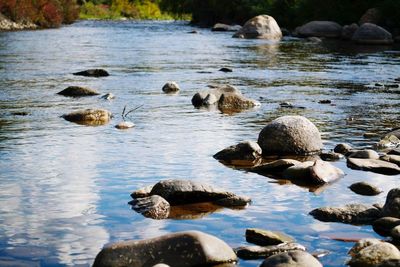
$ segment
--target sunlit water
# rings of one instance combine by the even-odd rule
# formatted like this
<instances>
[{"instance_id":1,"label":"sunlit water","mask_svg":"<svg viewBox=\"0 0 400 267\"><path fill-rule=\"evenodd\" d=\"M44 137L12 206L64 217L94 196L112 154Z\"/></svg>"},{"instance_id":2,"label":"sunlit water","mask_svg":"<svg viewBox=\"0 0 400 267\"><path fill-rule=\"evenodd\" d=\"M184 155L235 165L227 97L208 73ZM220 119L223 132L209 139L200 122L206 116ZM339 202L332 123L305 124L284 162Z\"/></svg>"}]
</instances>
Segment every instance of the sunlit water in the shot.
<instances>
[{"instance_id":1,"label":"sunlit water","mask_svg":"<svg viewBox=\"0 0 400 267\"><path fill-rule=\"evenodd\" d=\"M232 39L230 33L213 33L206 29L197 29L200 34L188 34L193 28L183 23L159 22L79 22L70 26L52 30L0 33L0 265L40 266L90 266L98 252L106 243L120 240L149 238L176 231L198 230L215 235L234 247L246 245L244 234L246 228L254 227L285 232L293 237L310 251L327 250L331 253L320 260L327 266L343 266L347 259L346 252L353 244L332 240L336 238L378 237L369 226L356 226L316 221L308 214L312 209L322 206L341 206L347 203L383 203L388 190L399 185L399 176L387 176L347 169L344 161L333 163L347 173L344 178L317 193L291 184L280 185L276 180L226 167L211 157L219 150L243 140L256 140L260 131L267 122L282 115L299 114L311 119L322 132L325 149L332 149L336 143L347 142L356 147L368 147L377 140L363 139L364 132L382 133L398 125L400 89L369 86L377 82L390 84L400 73L400 50L396 47L358 47L330 42L315 44L289 38L275 44L266 41ZM188 179L203 182L252 198L252 204L244 210L223 209L199 219L175 220L154 220L145 218L131 210L129 204L131 191L169 178ZM190 99L195 92L215 83L236 85L246 96L259 100L262 107L231 115L193 108ZM115 114L111 124L98 127L83 126L64 121L60 115L82 108L106 108ZM70 85L88 86L104 93L112 92L117 98L108 102L97 97L81 98L67 98L55 94ZM355 195L347 187L356 181L368 181L380 187L386 192L374 198ZM144 104L129 117L137 127L124 131L115 129L124 106L132 108ZM74 77L71 73L89 68L105 68L112 74L105 78ZM182 90L178 95L164 95L160 88L169 80L178 81ZM307 109L285 109L279 107L279 102L289 101ZM240 266L258 266L262 261L239 261ZM232 67L233 73L218 72L220 67ZM321 105L318 100L331 99L333 105ZM27 112L28 116L19 116L14 112Z\"/></svg>"}]
</instances>

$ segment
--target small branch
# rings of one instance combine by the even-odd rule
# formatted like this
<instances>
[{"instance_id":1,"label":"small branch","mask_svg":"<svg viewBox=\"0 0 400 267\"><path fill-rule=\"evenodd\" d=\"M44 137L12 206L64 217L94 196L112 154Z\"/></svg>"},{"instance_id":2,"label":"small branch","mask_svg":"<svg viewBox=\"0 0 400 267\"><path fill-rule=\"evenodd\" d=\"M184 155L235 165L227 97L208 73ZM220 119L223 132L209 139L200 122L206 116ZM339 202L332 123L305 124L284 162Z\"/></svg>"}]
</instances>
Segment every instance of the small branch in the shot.
<instances>
[{"instance_id":1,"label":"small branch","mask_svg":"<svg viewBox=\"0 0 400 267\"><path fill-rule=\"evenodd\" d=\"M145 104L143 104L139 106L133 109L132 109L125 113L126 109L126 104L125 106L122 113L122 119L125 121L126 118L128 114L129 114L135 111L143 106Z\"/></svg>"}]
</instances>

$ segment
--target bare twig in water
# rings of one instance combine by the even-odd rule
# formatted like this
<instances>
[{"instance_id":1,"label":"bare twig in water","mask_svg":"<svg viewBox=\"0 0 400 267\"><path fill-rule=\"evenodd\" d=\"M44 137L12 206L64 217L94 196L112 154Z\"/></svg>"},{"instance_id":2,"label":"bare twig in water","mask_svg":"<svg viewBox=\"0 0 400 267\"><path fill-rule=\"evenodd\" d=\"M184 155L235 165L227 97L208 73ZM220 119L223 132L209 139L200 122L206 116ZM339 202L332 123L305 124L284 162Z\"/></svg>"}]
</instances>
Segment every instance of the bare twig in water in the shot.
<instances>
[{"instance_id":1,"label":"bare twig in water","mask_svg":"<svg viewBox=\"0 0 400 267\"><path fill-rule=\"evenodd\" d=\"M125 113L126 109L126 104L123 110L121 115L123 120L125 121L128 114L129 114L135 111L143 106L143 104L139 106L133 109L132 109Z\"/></svg>"}]
</instances>

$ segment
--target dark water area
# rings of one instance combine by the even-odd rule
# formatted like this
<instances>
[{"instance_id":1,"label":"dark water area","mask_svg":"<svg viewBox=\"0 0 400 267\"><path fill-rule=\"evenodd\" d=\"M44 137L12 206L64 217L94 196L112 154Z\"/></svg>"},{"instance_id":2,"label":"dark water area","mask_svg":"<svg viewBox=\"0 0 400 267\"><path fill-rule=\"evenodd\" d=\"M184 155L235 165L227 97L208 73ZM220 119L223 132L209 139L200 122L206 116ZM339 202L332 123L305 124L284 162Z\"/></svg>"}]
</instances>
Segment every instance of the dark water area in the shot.
<instances>
[{"instance_id":1,"label":"dark water area","mask_svg":"<svg viewBox=\"0 0 400 267\"><path fill-rule=\"evenodd\" d=\"M383 203L389 189L399 186L399 176L388 176L348 169L344 160L332 163L347 173L343 179L316 192L311 192L306 188L224 166L211 156L220 150L244 140L256 140L261 129L271 120L283 115L300 114L312 120L321 131L325 150L332 149L336 143L346 142L355 147L370 147L378 139L365 139L362 134L369 132L381 134L399 125L400 88L385 88L374 83L392 84L400 74L400 47L362 47L330 41L319 44L288 38L277 44L262 40L248 40L232 39L230 33L217 33L198 28L199 34L187 34L194 28L178 22L91 22L82 21L62 29L0 33L0 265L15 266L87 266L92 264L95 256L105 244L120 240L149 238L176 231L198 230L217 236L233 247L247 244L244 237L245 229L254 227L285 232L310 251L327 250L329 254L319 260L326 266L345 266L348 250L354 243L337 241L336 238L380 237L370 227L320 222L307 215L312 209L323 206L342 206L349 203ZM252 204L243 210L222 209L200 218L175 220L152 220L135 213L128 204L131 191L171 178L186 179L207 183L252 198ZM261 107L234 114L224 114L216 110L194 109L190 101L194 94L208 85L227 83L236 86L246 96L261 101ZM106 108L116 115L109 124L97 127L82 126L59 118L63 114L82 108ZM88 86L104 93L112 92L117 97L107 102L99 97L69 98L55 94L70 85ZM357 181L367 181L380 187L385 193L372 197L358 196L347 188ZM129 116L137 127L123 131L114 128L125 105L131 108L144 105ZM88 68L105 68L112 76L101 78L88 78L71 74ZM182 89L178 95L167 95L160 91L165 81L177 81ZM278 105L286 100L306 109L286 109ZM262 261L239 261L239 266L258 266ZM221 67L234 68L232 73L218 72ZM322 105L318 101L330 99L332 104Z\"/></svg>"}]
</instances>

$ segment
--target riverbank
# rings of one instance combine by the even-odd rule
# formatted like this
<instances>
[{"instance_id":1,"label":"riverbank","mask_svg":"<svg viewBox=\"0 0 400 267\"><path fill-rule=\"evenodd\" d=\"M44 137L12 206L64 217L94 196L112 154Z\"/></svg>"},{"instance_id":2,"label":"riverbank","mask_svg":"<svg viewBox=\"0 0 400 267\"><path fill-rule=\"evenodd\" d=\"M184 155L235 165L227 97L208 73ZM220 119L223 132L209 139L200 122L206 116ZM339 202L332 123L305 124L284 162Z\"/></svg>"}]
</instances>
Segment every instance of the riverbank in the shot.
<instances>
[{"instance_id":1,"label":"riverbank","mask_svg":"<svg viewBox=\"0 0 400 267\"><path fill-rule=\"evenodd\" d=\"M6 31L25 30L29 30L36 29L39 27L35 24L30 22L15 22L0 13L0 31Z\"/></svg>"}]
</instances>

